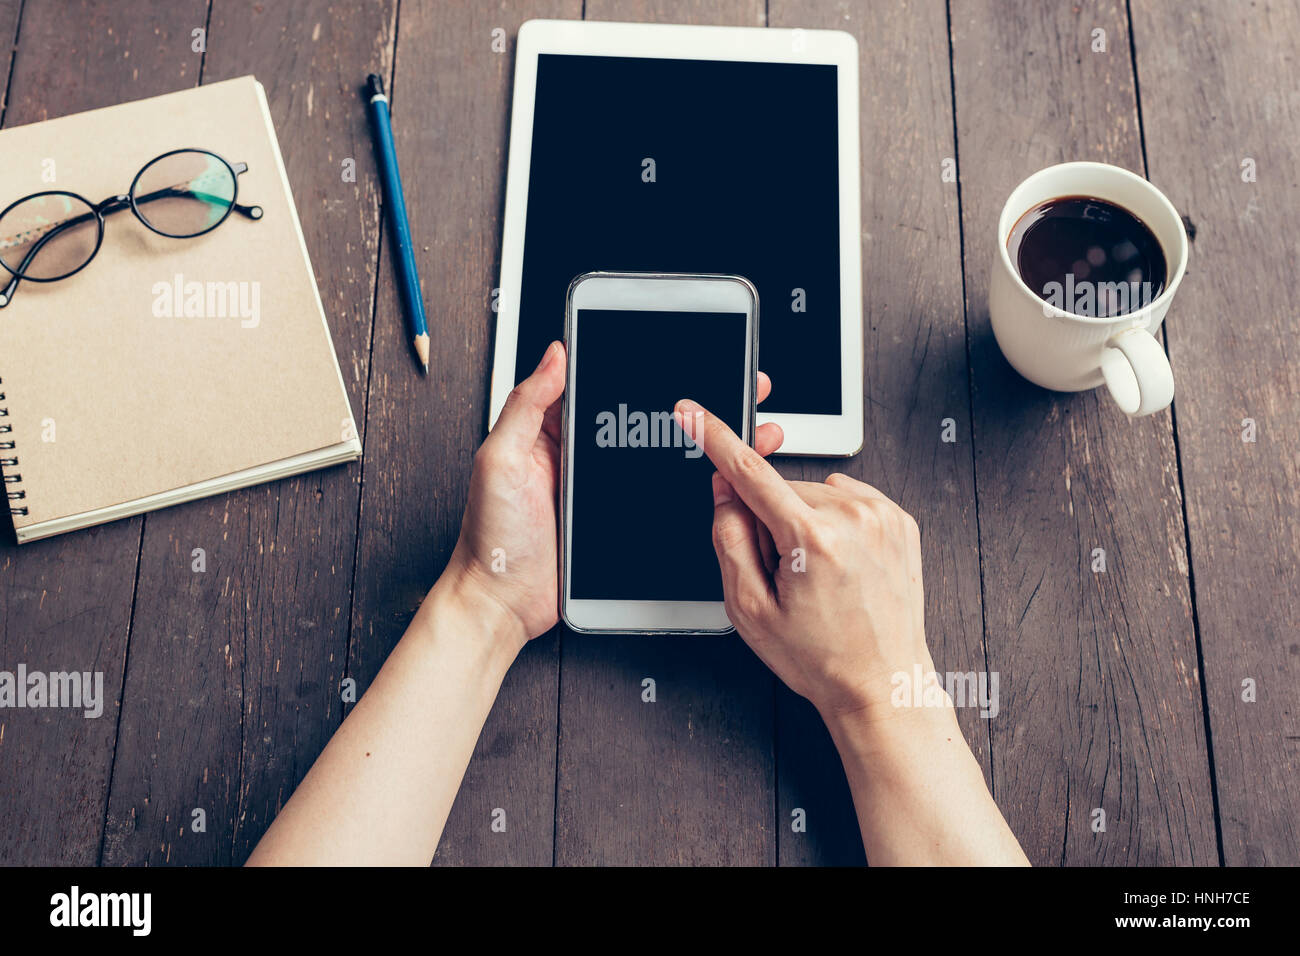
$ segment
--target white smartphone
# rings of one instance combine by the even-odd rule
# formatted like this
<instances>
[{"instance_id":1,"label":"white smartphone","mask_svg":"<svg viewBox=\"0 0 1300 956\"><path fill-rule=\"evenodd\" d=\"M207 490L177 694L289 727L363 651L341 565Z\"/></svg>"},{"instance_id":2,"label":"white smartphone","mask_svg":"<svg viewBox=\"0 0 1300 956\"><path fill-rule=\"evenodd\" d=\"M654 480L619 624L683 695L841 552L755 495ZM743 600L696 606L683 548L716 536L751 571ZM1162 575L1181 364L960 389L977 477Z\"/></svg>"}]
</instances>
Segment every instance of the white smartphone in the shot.
<instances>
[{"instance_id":1,"label":"white smartphone","mask_svg":"<svg viewBox=\"0 0 1300 956\"><path fill-rule=\"evenodd\" d=\"M572 630L584 633L725 633L733 629L724 609L721 577L712 543L712 464L672 417L678 399L692 398L724 421L749 445L754 441L757 362L758 295L753 285L741 276L594 272L577 277L569 286L566 309L567 385L563 406L561 465L561 617Z\"/></svg>"}]
</instances>

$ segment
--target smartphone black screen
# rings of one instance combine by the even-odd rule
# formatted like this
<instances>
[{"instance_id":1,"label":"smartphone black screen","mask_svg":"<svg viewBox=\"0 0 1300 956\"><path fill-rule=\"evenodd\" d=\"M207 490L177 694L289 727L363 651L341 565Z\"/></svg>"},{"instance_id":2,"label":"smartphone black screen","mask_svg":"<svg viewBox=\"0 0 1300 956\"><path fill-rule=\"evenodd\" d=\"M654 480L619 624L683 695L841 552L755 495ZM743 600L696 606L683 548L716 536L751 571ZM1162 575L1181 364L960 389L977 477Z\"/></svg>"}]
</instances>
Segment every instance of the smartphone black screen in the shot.
<instances>
[{"instance_id":1,"label":"smartphone black screen","mask_svg":"<svg viewBox=\"0 0 1300 956\"><path fill-rule=\"evenodd\" d=\"M605 600L720 601L723 597L719 568L711 540L713 465L683 434L670 415L678 399L692 398L726 422L740 436L745 418L746 316L742 313L637 311L581 309L576 317L572 430L569 464L572 479L570 576L571 598Z\"/></svg>"}]
</instances>

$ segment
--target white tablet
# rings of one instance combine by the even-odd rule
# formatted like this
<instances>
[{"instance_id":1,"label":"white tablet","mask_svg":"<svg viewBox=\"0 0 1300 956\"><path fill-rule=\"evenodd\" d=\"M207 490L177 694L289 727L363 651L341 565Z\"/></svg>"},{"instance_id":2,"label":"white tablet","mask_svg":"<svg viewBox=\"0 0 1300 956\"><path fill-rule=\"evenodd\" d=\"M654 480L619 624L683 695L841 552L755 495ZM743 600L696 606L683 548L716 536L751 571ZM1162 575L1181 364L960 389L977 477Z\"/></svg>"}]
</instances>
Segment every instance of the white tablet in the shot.
<instances>
[{"instance_id":1,"label":"white tablet","mask_svg":"<svg viewBox=\"0 0 1300 956\"><path fill-rule=\"evenodd\" d=\"M757 420L778 422L786 432L781 454L848 456L860 451L863 437L862 336L857 43L844 32L532 20L519 30L508 167L500 287L489 418L494 424L512 387L531 372L549 342L563 337L566 289L576 276L593 271L734 274L753 282L760 299L759 367L773 378L773 390Z\"/></svg>"}]
</instances>

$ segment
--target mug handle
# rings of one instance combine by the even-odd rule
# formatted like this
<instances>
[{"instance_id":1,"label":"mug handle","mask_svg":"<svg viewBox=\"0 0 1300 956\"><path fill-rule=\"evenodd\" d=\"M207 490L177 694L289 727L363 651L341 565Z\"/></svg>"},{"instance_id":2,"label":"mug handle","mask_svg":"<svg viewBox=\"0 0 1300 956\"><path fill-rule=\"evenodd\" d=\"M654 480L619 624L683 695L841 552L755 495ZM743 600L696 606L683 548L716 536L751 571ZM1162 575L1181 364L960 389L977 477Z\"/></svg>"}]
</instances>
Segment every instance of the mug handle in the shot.
<instances>
[{"instance_id":1,"label":"mug handle","mask_svg":"<svg viewBox=\"0 0 1300 956\"><path fill-rule=\"evenodd\" d=\"M1122 411L1133 417L1141 417L1162 410L1171 403L1174 392L1172 371L1167 357L1159 342L1144 328L1134 327L1125 330L1111 339L1104 350L1101 362L1101 370L1108 389Z\"/></svg>"}]
</instances>

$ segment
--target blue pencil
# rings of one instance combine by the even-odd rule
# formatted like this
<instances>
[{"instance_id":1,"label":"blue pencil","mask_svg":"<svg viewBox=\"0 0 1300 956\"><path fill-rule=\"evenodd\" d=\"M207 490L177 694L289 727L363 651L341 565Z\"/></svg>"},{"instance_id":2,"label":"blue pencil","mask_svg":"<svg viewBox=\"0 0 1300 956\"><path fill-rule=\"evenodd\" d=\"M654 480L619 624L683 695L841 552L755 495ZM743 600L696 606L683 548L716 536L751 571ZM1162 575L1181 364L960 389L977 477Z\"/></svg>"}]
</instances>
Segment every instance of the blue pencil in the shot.
<instances>
[{"instance_id":1,"label":"blue pencil","mask_svg":"<svg viewBox=\"0 0 1300 956\"><path fill-rule=\"evenodd\" d=\"M368 107L383 186L395 243L399 287L413 337L413 345L427 375L429 364L429 339L419 278L393 138L388 102L381 77L369 73L367 84Z\"/></svg>"}]
</instances>

